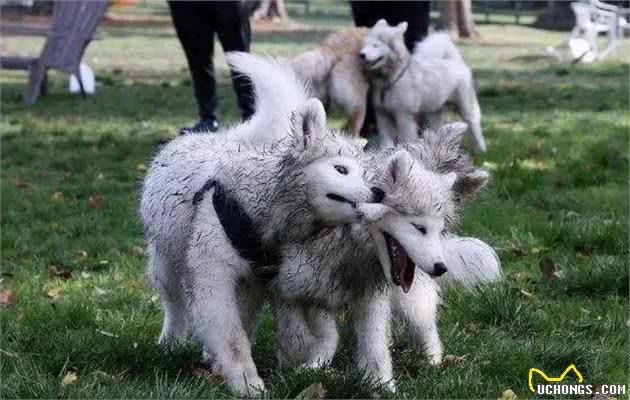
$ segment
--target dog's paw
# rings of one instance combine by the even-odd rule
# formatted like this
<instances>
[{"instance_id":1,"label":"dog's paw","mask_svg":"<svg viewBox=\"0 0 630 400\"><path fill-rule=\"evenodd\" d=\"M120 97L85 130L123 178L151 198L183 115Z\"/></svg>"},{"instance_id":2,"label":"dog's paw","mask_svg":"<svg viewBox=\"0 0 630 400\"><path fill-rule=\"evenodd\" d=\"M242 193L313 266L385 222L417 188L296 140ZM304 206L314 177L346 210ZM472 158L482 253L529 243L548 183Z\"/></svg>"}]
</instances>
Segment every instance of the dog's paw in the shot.
<instances>
[{"instance_id":1,"label":"dog's paw","mask_svg":"<svg viewBox=\"0 0 630 400\"><path fill-rule=\"evenodd\" d=\"M443 356L442 358L442 353L434 353L436 354L431 354L427 355L429 364L435 367L439 366L442 362Z\"/></svg>"}]
</instances>

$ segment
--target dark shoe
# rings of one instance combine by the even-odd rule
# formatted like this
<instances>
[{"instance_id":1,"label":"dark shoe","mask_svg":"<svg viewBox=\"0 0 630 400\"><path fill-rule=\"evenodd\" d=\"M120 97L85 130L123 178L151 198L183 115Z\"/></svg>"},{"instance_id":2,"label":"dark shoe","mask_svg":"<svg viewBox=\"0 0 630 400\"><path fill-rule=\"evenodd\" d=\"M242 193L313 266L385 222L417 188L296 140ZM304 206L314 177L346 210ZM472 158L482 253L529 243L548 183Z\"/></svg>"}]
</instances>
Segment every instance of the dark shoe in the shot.
<instances>
[{"instance_id":1,"label":"dark shoe","mask_svg":"<svg viewBox=\"0 0 630 400\"><path fill-rule=\"evenodd\" d=\"M182 128L180 131L180 135L183 135L193 133L212 133L216 132L219 128L219 124L217 120L212 118L201 119L201 120L195 124L191 126Z\"/></svg>"}]
</instances>

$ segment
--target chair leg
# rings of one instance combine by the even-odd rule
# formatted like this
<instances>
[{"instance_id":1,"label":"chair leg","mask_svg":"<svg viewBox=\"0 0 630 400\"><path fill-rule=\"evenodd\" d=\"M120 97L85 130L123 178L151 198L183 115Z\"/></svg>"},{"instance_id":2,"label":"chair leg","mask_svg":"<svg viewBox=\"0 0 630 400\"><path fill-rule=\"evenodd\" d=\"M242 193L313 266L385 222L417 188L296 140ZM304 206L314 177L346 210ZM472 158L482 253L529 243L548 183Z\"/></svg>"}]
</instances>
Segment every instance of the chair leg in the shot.
<instances>
[{"instance_id":1,"label":"chair leg","mask_svg":"<svg viewBox=\"0 0 630 400\"><path fill-rule=\"evenodd\" d=\"M34 104L41 92L42 84L45 80L46 72L46 67L39 62L35 62L30 69L29 77L29 81L25 90L24 97L24 103L28 105Z\"/></svg>"}]
</instances>

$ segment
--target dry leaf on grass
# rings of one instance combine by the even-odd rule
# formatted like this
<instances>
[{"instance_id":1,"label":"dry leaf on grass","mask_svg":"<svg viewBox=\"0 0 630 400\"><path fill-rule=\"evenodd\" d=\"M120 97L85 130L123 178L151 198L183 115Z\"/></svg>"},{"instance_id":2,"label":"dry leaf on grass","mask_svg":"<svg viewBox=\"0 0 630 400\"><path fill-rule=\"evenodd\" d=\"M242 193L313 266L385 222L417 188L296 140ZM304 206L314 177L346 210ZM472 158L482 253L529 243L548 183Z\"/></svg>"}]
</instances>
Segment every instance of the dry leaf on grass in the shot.
<instances>
[{"instance_id":1,"label":"dry leaf on grass","mask_svg":"<svg viewBox=\"0 0 630 400\"><path fill-rule=\"evenodd\" d=\"M192 372L195 377L205 380L212 384L225 384L225 378L218 373L205 368L198 367L194 368Z\"/></svg>"},{"instance_id":2,"label":"dry leaf on grass","mask_svg":"<svg viewBox=\"0 0 630 400\"><path fill-rule=\"evenodd\" d=\"M88 254L86 251L82 250L78 250L77 249L76 254L79 258L87 258Z\"/></svg>"},{"instance_id":3,"label":"dry leaf on grass","mask_svg":"<svg viewBox=\"0 0 630 400\"><path fill-rule=\"evenodd\" d=\"M98 193L94 193L90 195L89 200L90 207L94 210L96 210L102 208L104 198L102 194Z\"/></svg>"},{"instance_id":4,"label":"dry leaf on grass","mask_svg":"<svg viewBox=\"0 0 630 400\"><path fill-rule=\"evenodd\" d=\"M62 192L56 191L58 192L54 192L52 196L53 200L60 201L62 201L64 197L64 194Z\"/></svg>"},{"instance_id":5,"label":"dry leaf on grass","mask_svg":"<svg viewBox=\"0 0 630 400\"><path fill-rule=\"evenodd\" d=\"M59 287L55 288L53 288L46 291L46 294L49 298L54 299L58 299L63 293L64 289Z\"/></svg>"},{"instance_id":6,"label":"dry leaf on grass","mask_svg":"<svg viewBox=\"0 0 630 400\"><path fill-rule=\"evenodd\" d=\"M65 373L63 378L61 382L62 386L73 384L78 380L78 372L75 370L67 370Z\"/></svg>"},{"instance_id":7,"label":"dry leaf on grass","mask_svg":"<svg viewBox=\"0 0 630 400\"><path fill-rule=\"evenodd\" d=\"M147 170L147 169L146 165L141 163L136 166L137 171L143 172Z\"/></svg>"},{"instance_id":8,"label":"dry leaf on grass","mask_svg":"<svg viewBox=\"0 0 630 400\"><path fill-rule=\"evenodd\" d=\"M4 288L0 288L0 305L1 307L5 307L15 302L16 298L16 294L13 290Z\"/></svg>"},{"instance_id":9,"label":"dry leaf on grass","mask_svg":"<svg viewBox=\"0 0 630 400\"><path fill-rule=\"evenodd\" d=\"M497 400L517 400L518 398L515 393L510 389L506 389L508 390L503 391L501 395Z\"/></svg>"},{"instance_id":10,"label":"dry leaf on grass","mask_svg":"<svg viewBox=\"0 0 630 400\"><path fill-rule=\"evenodd\" d=\"M557 270L556 266L553 260L549 257L545 257L540 261L539 266L541 272L544 278L549 279L557 279L561 277L561 276Z\"/></svg>"},{"instance_id":11,"label":"dry leaf on grass","mask_svg":"<svg viewBox=\"0 0 630 400\"><path fill-rule=\"evenodd\" d=\"M326 398L326 391L322 383L314 383L301 391L295 398L300 400L315 399L322 399Z\"/></svg>"},{"instance_id":12,"label":"dry leaf on grass","mask_svg":"<svg viewBox=\"0 0 630 400\"><path fill-rule=\"evenodd\" d=\"M446 368L453 365L461 363L468 357L467 353L466 355L459 356L451 355L446 355L438 366L441 368Z\"/></svg>"},{"instance_id":13,"label":"dry leaf on grass","mask_svg":"<svg viewBox=\"0 0 630 400\"><path fill-rule=\"evenodd\" d=\"M48 272L50 277L54 278L71 279L72 277L72 271L70 270L64 269L60 269L55 265L49 265L48 268Z\"/></svg>"}]
</instances>

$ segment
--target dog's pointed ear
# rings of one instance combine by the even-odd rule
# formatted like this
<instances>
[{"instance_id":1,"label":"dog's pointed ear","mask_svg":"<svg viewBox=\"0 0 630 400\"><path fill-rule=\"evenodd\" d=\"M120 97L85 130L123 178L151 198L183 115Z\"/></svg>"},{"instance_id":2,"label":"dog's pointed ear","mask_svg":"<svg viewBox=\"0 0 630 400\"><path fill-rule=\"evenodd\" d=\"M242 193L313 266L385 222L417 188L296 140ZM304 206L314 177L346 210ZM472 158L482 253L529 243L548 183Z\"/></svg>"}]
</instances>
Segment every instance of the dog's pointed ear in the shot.
<instances>
[{"instance_id":1,"label":"dog's pointed ear","mask_svg":"<svg viewBox=\"0 0 630 400\"><path fill-rule=\"evenodd\" d=\"M458 175L452 187L453 192L455 196L454 197L456 202L464 204L469 202L480 192L485 188L489 180L489 173L481 169L477 169L470 172Z\"/></svg>"},{"instance_id":2,"label":"dog's pointed ear","mask_svg":"<svg viewBox=\"0 0 630 400\"><path fill-rule=\"evenodd\" d=\"M408 23L406 21L402 21L404 22L401 22L395 27L398 34L402 34L401 35L405 33L408 27Z\"/></svg>"},{"instance_id":3,"label":"dog's pointed ear","mask_svg":"<svg viewBox=\"0 0 630 400\"><path fill-rule=\"evenodd\" d=\"M356 138L352 140L355 145L362 151L364 151L366 146L368 142L368 140L364 138Z\"/></svg>"},{"instance_id":4,"label":"dog's pointed ear","mask_svg":"<svg viewBox=\"0 0 630 400\"><path fill-rule=\"evenodd\" d=\"M378 20L374 26L375 27L381 27L388 26L387 21L384 19L382 18Z\"/></svg>"},{"instance_id":5,"label":"dog's pointed ear","mask_svg":"<svg viewBox=\"0 0 630 400\"><path fill-rule=\"evenodd\" d=\"M323 104L318 99L310 99L305 102L293 113L292 122L292 129L298 143L302 145L304 149L308 148L311 144L316 142L321 135L325 133L326 127L326 113Z\"/></svg>"},{"instance_id":6,"label":"dog's pointed ear","mask_svg":"<svg viewBox=\"0 0 630 400\"><path fill-rule=\"evenodd\" d=\"M468 129L468 124L461 122L455 122L446 124L439 128L436 133L438 137L442 138L442 140L450 145L455 146L459 146L463 139L464 135Z\"/></svg>"},{"instance_id":7,"label":"dog's pointed ear","mask_svg":"<svg viewBox=\"0 0 630 400\"><path fill-rule=\"evenodd\" d=\"M385 170L385 177L388 183L394 185L401 181L409 172L412 167L413 161L410 155L407 151L401 150L392 155L387 162Z\"/></svg>"}]
</instances>

